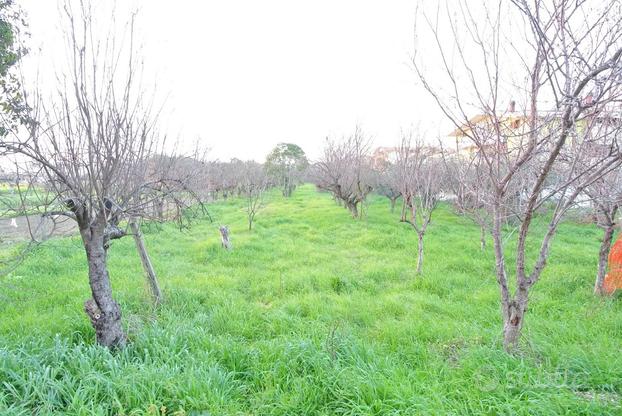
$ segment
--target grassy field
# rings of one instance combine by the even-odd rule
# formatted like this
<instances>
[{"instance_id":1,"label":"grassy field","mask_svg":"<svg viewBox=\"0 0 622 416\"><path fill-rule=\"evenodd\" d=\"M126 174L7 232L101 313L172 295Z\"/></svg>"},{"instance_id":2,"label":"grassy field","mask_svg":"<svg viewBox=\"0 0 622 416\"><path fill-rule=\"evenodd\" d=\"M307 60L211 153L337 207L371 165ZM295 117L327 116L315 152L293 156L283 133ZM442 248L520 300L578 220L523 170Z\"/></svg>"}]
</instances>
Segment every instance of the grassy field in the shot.
<instances>
[{"instance_id":1,"label":"grassy field","mask_svg":"<svg viewBox=\"0 0 622 416\"><path fill-rule=\"evenodd\" d=\"M42 245L16 271L0 280L0 414L143 415L442 415L487 414L491 415L622 414L622 299L594 299L592 291L600 233L594 226L567 223L562 226L542 281L535 286L526 321L525 335L520 354L508 356L501 346L501 325L492 251L480 252L477 228L444 206L436 214L429 230L423 276L415 276L416 234L389 212L388 200L372 196L366 220L355 221L326 194L317 194L311 186L304 186L286 201L273 191L257 217L254 231L247 232L242 201L219 202L210 208L217 222L202 220L181 233L172 224L146 230L146 240L167 300L157 312L150 307L140 264L131 238L115 242L110 251L110 269L115 293L122 306L131 344L115 354L94 345L94 334L81 307L89 295L84 254L76 238L55 239ZM230 225L234 251L221 250L217 225Z\"/></svg>"},{"instance_id":2,"label":"grassy field","mask_svg":"<svg viewBox=\"0 0 622 416\"><path fill-rule=\"evenodd\" d=\"M39 207L44 205L45 197L43 190L39 189L29 188L27 184L21 184L19 189L15 186L4 183L0 183L0 218L9 218L39 212Z\"/></svg>"}]
</instances>

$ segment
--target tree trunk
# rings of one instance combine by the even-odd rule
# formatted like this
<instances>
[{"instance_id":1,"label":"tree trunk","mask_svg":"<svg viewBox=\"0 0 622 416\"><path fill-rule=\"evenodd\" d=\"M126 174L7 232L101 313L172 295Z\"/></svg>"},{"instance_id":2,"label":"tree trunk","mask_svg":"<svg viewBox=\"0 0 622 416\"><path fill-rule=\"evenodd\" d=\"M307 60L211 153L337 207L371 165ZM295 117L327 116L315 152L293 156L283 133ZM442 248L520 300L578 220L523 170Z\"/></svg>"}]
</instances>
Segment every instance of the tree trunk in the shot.
<instances>
[{"instance_id":1,"label":"tree trunk","mask_svg":"<svg viewBox=\"0 0 622 416\"><path fill-rule=\"evenodd\" d=\"M396 201L398 197L394 197L396 198L390 198L390 211L392 214L395 210Z\"/></svg>"},{"instance_id":2,"label":"tree trunk","mask_svg":"<svg viewBox=\"0 0 622 416\"><path fill-rule=\"evenodd\" d=\"M359 218L359 214L358 205L357 203L348 203L347 205L349 210L350 210L352 217L356 219Z\"/></svg>"},{"instance_id":3,"label":"tree trunk","mask_svg":"<svg viewBox=\"0 0 622 416\"><path fill-rule=\"evenodd\" d=\"M516 294L508 303L503 305L504 329L503 327L504 348L508 353L515 349L518 345L522 330L523 323L528 301L528 289L519 287L517 290Z\"/></svg>"},{"instance_id":4,"label":"tree trunk","mask_svg":"<svg viewBox=\"0 0 622 416\"><path fill-rule=\"evenodd\" d=\"M143 238L138 225L135 220L131 220L129 224L134 238L135 242L147 280L154 303L157 307L162 302L162 296L156 274L145 246Z\"/></svg>"},{"instance_id":5,"label":"tree trunk","mask_svg":"<svg viewBox=\"0 0 622 416\"><path fill-rule=\"evenodd\" d=\"M595 295L605 295L604 291L603 286L607 270L608 257L613 239L614 233L614 225L607 225L604 229L604 233L599 253L598 267L596 280L594 290Z\"/></svg>"},{"instance_id":6,"label":"tree trunk","mask_svg":"<svg viewBox=\"0 0 622 416\"><path fill-rule=\"evenodd\" d=\"M283 188L282 193L284 197L289 197L292 195L294 186L290 178L286 177L284 181L284 185Z\"/></svg>"},{"instance_id":7,"label":"tree trunk","mask_svg":"<svg viewBox=\"0 0 622 416\"><path fill-rule=\"evenodd\" d=\"M108 348L124 347L126 340L126 336L123 330L121 320L121 311L119 306L112 296L112 291L107 266L107 254L104 245L104 226L97 224L87 229L82 229L81 233L87 256L89 273L89 283L93 297L85 302L85 311L89 316L96 335L97 343Z\"/></svg>"},{"instance_id":8,"label":"tree trunk","mask_svg":"<svg viewBox=\"0 0 622 416\"><path fill-rule=\"evenodd\" d=\"M418 249L417 270L417 274L421 274L422 272L423 263L424 249L424 234L422 233L418 233Z\"/></svg>"},{"instance_id":9,"label":"tree trunk","mask_svg":"<svg viewBox=\"0 0 622 416\"><path fill-rule=\"evenodd\" d=\"M406 198L404 198L403 201L401 213L400 221L405 222L406 220Z\"/></svg>"}]
</instances>

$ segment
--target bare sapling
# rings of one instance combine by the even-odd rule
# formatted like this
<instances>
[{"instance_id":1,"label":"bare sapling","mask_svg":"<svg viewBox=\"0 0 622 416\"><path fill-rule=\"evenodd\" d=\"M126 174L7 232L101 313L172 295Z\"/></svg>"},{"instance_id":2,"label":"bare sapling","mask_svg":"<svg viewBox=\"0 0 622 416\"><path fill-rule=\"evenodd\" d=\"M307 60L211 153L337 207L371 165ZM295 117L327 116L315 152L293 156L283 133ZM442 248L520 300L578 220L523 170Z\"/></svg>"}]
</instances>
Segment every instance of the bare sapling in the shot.
<instances>
[{"instance_id":1,"label":"bare sapling","mask_svg":"<svg viewBox=\"0 0 622 416\"><path fill-rule=\"evenodd\" d=\"M424 238L432 218L432 214L438 206L442 189L444 176L443 165L439 155L431 146L426 146L420 137L412 138L412 134L404 135L398 148L396 166L398 188L404 199L404 204L408 209L410 215L403 214L401 221L409 224L416 233L418 238L417 243L417 274L421 274L423 270L424 250Z\"/></svg>"}]
</instances>

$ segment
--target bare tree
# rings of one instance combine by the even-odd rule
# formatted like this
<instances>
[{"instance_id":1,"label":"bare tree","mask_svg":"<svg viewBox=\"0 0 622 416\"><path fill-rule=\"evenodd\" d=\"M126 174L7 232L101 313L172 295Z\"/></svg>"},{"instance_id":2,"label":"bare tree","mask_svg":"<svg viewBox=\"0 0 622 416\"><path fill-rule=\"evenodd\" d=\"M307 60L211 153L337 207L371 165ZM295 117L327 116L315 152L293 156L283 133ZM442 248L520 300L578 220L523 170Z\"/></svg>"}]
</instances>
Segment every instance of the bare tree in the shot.
<instances>
[{"instance_id":1,"label":"bare tree","mask_svg":"<svg viewBox=\"0 0 622 416\"><path fill-rule=\"evenodd\" d=\"M342 203L350 212L353 218L362 218L361 205L372 190L372 183L371 166L369 158L369 140L357 125L354 134L337 142L327 139L323 154L319 161L314 166L312 177L317 187L330 192L336 200Z\"/></svg>"},{"instance_id":2,"label":"bare tree","mask_svg":"<svg viewBox=\"0 0 622 416\"><path fill-rule=\"evenodd\" d=\"M396 164L386 160L379 162L372 169L373 187L375 192L389 199L390 203L390 209L392 213L394 212L396 203L401 195L398 182L398 170Z\"/></svg>"},{"instance_id":3,"label":"bare tree","mask_svg":"<svg viewBox=\"0 0 622 416\"><path fill-rule=\"evenodd\" d=\"M443 148L442 154L445 171L445 187L447 191L452 192L453 205L458 213L468 217L476 223L480 230L480 247L482 251L486 249L486 238L492 229L492 212L489 208L494 204L491 197L494 193L488 177L486 161L481 152L462 152ZM528 175L517 175L516 180L509 184L506 191L505 203L500 208L499 216L504 227L508 229L515 228L520 221L520 213L522 208ZM529 174L528 170L523 173Z\"/></svg>"},{"instance_id":4,"label":"bare tree","mask_svg":"<svg viewBox=\"0 0 622 416\"><path fill-rule=\"evenodd\" d=\"M607 153L593 159L588 167L574 162L580 152L565 152L573 143L580 148L582 140L577 133L582 130L586 117L610 111L619 96L621 64L622 6L616 2L597 4L564 0L556 2L513 0L482 5L477 14L467 1L452 3L453 9L437 7L435 16L429 16L419 8L418 36L429 34L437 52L436 61L430 56L413 58L414 66L421 82L464 140L471 144L482 159L490 192L487 208L492 220L491 229L496 261L496 273L501 298L504 346L509 351L518 344L531 289L538 281L546 265L552 240L564 215L587 186L620 165L619 149L612 143ZM505 244L509 230L503 227L503 219L512 203L507 200L519 196L519 201L515 267L510 271L505 256ZM538 212L549 200L553 204L543 238L533 234L533 224ZM535 258L527 262L527 241L539 239L540 247ZM424 66L432 62L439 63L434 75L443 72L443 85L434 81ZM504 106L509 94L521 93L520 109ZM516 281L513 291L508 279L513 275ZM516 196L509 189L522 189ZM473 118L472 110L481 112Z\"/></svg>"},{"instance_id":5,"label":"bare tree","mask_svg":"<svg viewBox=\"0 0 622 416\"><path fill-rule=\"evenodd\" d=\"M424 144L420 137L416 137L413 142L412 134L403 135L398 151L396 164L398 189L403 197L405 206L410 209L410 219L403 215L401 221L410 224L417 234L418 238L417 274L421 274L423 270L424 246L424 238L434 211L438 205L443 183L443 164L435 150Z\"/></svg>"},{"instance_id":6,"label":"bare tree","mask_svg":"<svg viewBox=\"0 0 622 416\"><path fill-rule=\"evenodd\" d=\"M611 248L617 223L617 217L619 212L619 208L622 203L622 175L618 172L611 172L606 178L593 186L586 192L592 200L594 211L594 221L599 227L603 229L603 236L599 252L598 263L594 292L596 295L605 295L603 287L607 269L608 256Z\"/></svg>"},{"instance_id":7,"label":"bare tree","mask_svg":"<svg viewBox=\"0 0 622 416\"><path fill-rule=\"evenodd\" d=\"M217 189L225 200L230 196L241 196L242 194L241 185L240 187L245 166L245 162L236 158L232 158L229 162L219 162L216 169L221 173L215 177L217 181Z\"/></svg>"},{"instance_id":8,"label":"bare tree","mask_svg":"<svg viewBox=\"0 0 622 416\"><path fill-rule=\"evenodd\" d=\"M212 161L207 164L207 179L206 184L211 193L212 196L215 200L221 197L226 200L234 191L236 187L236 173L235 168L232 163L228 163L220 161Z\"/></svg>"},{"instance_id":9,"label":"bare tree","mask_svg":"<svg viewBox=\"0 0 622 416\"><path fill-rule=\"evenodd\" d=\"M268 183L268 178L262 165L256 162L250 161L242 162L239 172L239 181L238 188L246 202L246 208L248 223L248 231L252 230L252 226L256 215L263 205L264 201L264 196Z\"/></svg>"},{"instance_id":10,"label":"bare tree","mask_svg":"<svg viewBox=\"0 0 622 416\"><path fill-rule=\"evenodd\" d=\"M442 152L446 175L446 189L452 193L451 196L455 210L460 214L471 218L478 226L480 230L480 247L482 251L486 249L486 237L491 228L491 216L486 208L489 204L485 197L491 193L486 188L487 183L482 175L483 171L480 164L482 159L475 155L462 155L444 150Z\"/></svg>"},{"instance_id":11,"label":"bare tree","mask_svg":"<svg viewBox=\"0 0 622 416\"><path fill-rule=\"evenodd\" d=\"M605 295L603 286L607 270L608 256L611 248L617 224L617 218L622 201L622 170L618 169L609 172L586 186L583 191L588 203L591 205L593 222L604 231L599 252L597 272L594 289L594 293L598 295ZM590 137L589 146L583 146L579 149L580 155L577 161L585 166L591 165L595 159L601 158L610 151L609 146L612 144L618 147L622 142L622 125L617 115L602 114L597 116L589 118L583 132L588 133Z\"/></svg>"},{"instance_id":12,"label":"bare tree","mask_svg":"<svg viewBox=\"0 0 622 416\"><path fill-rule=\"evenodd\" d=\"M85 310L91 320L99 344L108 347L122 347L127 341L122 327L120 306L113 297L107 264L107 253L113 240L128 235L127 224L134 224L140 218L152 218L153 201L162 200L174 204L182 203L176 193L182 191L184 180L173 176L175 169L163 169L163 159L164 139L157 134L156 123L158 114L149 95L141 84L139 58L134 39L134 15L129 19L124 38L115 37L112 26L103 38L95 32L98 22L93 21L90 2L80 2L76 11L68 1L62 8L66 33L68 60L66 68L58 75L58 89L50 100L44 100L42 94L35 96L26 136L15 135L0 142L0 152L16 154L27 161L29 169L54 197L44 208L47 217L68 217L77 223L88 262L88 277L92 298L85 302Z\"/></svg>"}]
</instances>

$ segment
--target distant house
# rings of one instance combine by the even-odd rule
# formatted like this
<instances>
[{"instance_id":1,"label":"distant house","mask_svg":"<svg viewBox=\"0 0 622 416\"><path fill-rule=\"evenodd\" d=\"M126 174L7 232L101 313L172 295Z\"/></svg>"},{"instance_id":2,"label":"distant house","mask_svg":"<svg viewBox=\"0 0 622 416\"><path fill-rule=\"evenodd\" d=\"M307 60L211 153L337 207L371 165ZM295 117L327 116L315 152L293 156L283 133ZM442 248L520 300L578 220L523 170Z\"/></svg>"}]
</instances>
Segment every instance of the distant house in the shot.
<instances>
[{"instance_id":1,"label":"distant house","mask_svg":"<svg viewBox=\"0 0 622 416\"><path fill-rule=\"evenodd\" d=\"M500 136L502 141L509 140L511 149L515 137L516 141L527 133L527 116L523 113L516 111L516 106L513 100L509 106L507 111L501 115L494 116L491 114L480 114L473 117L461 126L448 134L448 151L454 151L459 154L473 155L479 148L471 138L475 137L483 141L485 146L487 140L491 146L500 144L496 137ZM501 144L507 146L507 142Z\"/></svg>"},{"instance_id":2,"label":"distant house","mask_svg":"<svg viewBox=\"0 0 622 416\"><path fill-rule=\"evenodd\" d=\"M480 114L473 117L461 126L448 134L446 142L448 150L464 155L472 155L481 148L511 153L525 144L528 137L531 132L530 128L529 115L524 112L517 111L515 102L511 101L506 111L501 114ZM575 132L568 140L571 145L577 138L596 133L603 134L602 127L617 126L622 126L622 118L619 109L611 109L592 116L588 115L582 119L577 121ZM546 134L553 131L559 127L561 120L561 114L554 111L538 112L537 119L539 134ZM584 103L591 103L591 96L584 98ZM472 138L477 138L482 146L477 145Z\"/></svg>"},{"instance_id":3,"label":"distant house","mask_svg":"<svg viewBox=\"0 0 622 416\"><path fill-rule=\"evenodd\" d=\"M395 163L398 159L399 147L377 147L373 152L371 156L372 168L381 170L391 164ZM441 155L441 148L434 146L425 146L425 151L430 155Z\"/></svg>"},{"instance_id":4,"label":"distant house","mask_svg":"<svg viewBox=\"0 0 622 416\"><path fill-rule=\"evenodd\" d=\"M376 169L381 169L391 163L396 163L397 157L398 147L377 147L373 152L371 156L372 166Z\"/></svg>"}]
</instances>

